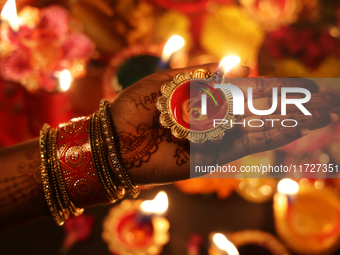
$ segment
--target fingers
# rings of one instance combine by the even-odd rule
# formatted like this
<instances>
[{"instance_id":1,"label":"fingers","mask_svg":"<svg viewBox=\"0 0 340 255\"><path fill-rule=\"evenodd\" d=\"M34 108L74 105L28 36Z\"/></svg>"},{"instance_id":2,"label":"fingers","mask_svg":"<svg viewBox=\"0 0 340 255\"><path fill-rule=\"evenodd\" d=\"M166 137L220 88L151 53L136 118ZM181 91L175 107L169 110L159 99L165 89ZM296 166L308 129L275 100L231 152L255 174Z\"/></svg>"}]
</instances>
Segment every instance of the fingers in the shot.
<instances>
[{"instance_id":1,"label":"fingers","mask_svg":"<svg viewBox=\"0 0 340 255\"><path fill-rule=\"evenodd\" d=\"M218 66L218 63L213 63L209 64L201 65L189 67L178 69L171 69L163 71L165 72L171 76L174 76L179 73L184 72L189 72L189 73L197 69L203 69L209 72L209 73L213 73L217 70Z\"/></svg>"},{"instance_id":2,"label":"fingers","mask_svg":"<svg viewBox=\"0 0 340 255\"><path fill-rule=\"evenodd\" d=\"M327 111L319 110L312 110L312 116L307 116L303 114L298 112L286 115L286 116L279 115L259 116L248 117L243 120L245 125L238 125L240 129L243 133L252 132L264 132L269 130L278 129L283 127L283 125L288 126L295 126L300 129L304 129L303 128L311 130L319 129L339 120L338 114L332 113L328 113Z\"/></svg>"},{"instance_id":3,"label":"fingers","mask_svg":"<svg viewBox=\"0 0 340 255\"><path fill-rule=\"evenodd\" d=\"M340 98L333 93L327 92L322 93L318 93L312 94L311 99L307 102L302 105L310 112L314 110L322 110L330 112L335 109L340 107ZM253 100L253 105L255 109L260 110L267 110L271 108L272 104L272 97L264 97L262 98L258 98ZM286 109L287 113L301 112L297 106L292 104L287 104ZM278 97L278 103L277 108L274 114L281 114L281 97ZM252 114L248 108L247 103L245 103L245 112L244 117L250 117L254 115ZM297 99L302 97L295 95L291 95L293 96L289 96L289 99Z\"/></svg>"},{"instance_id":4,"label":"fingers","mask_svg":"<svg viewBox=\"0 0 340 255\"><path fill-rule=\"evenodd\" d=\"M250 72L251 69L249 67L240 65L236 65L228 72L227 77L228 78L245 78L249 76Z\"/></svg>"},{"instance_id":5,"label":"fingers","mask_svg":"<svg viewBox=\"0 0 340 255\"><path fill-rule=\"evenodd\" d=\"M207 71L211 74L215 72L218 68L218 64L216 63L211 63L213 64L208 64L190 67L183 68L179 69L173 69L164 71L167 72L169 75L174 76L178 73L183 72L191 72L197 69L203 69ZM246 66L238 65L237 65L230 70L227 77L240 78L247 78L250 72L250 68Z\"/></svg>"},{"instance_id":6,"label":"fingers","mask_svg":"<svg viewBox=\"0 0 340 255\"><path fill-rule=\"evenodd\" d=\"M241 136L233 143L239 148L234 148L242 155L238 155L241 157L259 152L264 151L275 149L286 145L290 143L299 138L303 137L309 133L309 129L287 128L278 128L280 129L275 129L262 132L257 132L245 133Z\"/></svg>"}]
</instances>

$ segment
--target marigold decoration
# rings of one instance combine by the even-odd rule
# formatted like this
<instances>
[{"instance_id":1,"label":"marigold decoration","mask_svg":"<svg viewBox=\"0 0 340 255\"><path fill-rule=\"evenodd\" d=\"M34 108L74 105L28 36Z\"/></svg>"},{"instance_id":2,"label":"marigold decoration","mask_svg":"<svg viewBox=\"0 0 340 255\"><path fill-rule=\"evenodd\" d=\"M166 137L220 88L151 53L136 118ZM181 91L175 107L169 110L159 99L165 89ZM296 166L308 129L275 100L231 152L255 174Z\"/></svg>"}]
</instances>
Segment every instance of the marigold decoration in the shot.
<instances>
[{"instance_id":1,"label":"marigold decoration","mask_svg":"<svg viewBox=\"0 0 340 255\"><path fill-rule=\"evenodd\" d=\"M17 82L21 84L30 92L34 92L41 90L52 92L58 89L59 75L62 70L68 70L73 78L79 77L85 74L86 66L86 62L92 55L95 47L94 43L85 35L81 33L80 24L70 16L69 12L62 7L54 5L42 9L38 9L34 7L27 6L22 9L18 16L22 22L17 33L15 33L7 26L1 26L0 57L1 55L1 75L6 80Z\"/></svg>"}]
</instances>

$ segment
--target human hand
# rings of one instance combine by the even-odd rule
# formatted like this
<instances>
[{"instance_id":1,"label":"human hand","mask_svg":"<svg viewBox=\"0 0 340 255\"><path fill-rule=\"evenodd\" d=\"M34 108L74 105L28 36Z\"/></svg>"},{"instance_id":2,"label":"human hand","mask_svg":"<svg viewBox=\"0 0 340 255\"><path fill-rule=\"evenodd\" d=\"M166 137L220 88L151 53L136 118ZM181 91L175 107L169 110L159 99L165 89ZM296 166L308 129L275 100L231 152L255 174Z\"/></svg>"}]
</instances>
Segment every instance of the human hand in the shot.
<instances>
[{"instance_id":1,"label":"human hand","mask_svg":"<svg viewBox=\"0 0 340 255\"><path fill-rule=\"evenodd\" d=\"M189 143L173 140L169 130L165 130L160 127L155 105L160 94L160 87L166 82L171 81L176 74L182 72L190 72L201 67L211 73L217 69L217 63L199 66L173 70L167 70L152 74L119 93L112 103L111 112L116 131L119 139L119 147L123 162L132 180L137 184L148 184L167 183L190 178L190 158L197 165L213 165L217 163L223 165L250 154L273 149L283 146L309 133L310 130L318 129L338 120L338 115L332 112L340 106L340 98L334 94L326 92L320 92L316 84L307 80L300 80L302 84L285 84L279 79L271 79L264 83L259 84L253 79L242 79L240 83L234 83L245 92L248 87L253 87L254 107L259 110L271 108L271 95L273 87L279 87L290 86L307 88L312 94L311 100L304 105L312 114L312 116L304 116L297 107L287 107L288 116L281 116L278 111L269 116L263 116L262 119L296 119L299 124L294 128L283 128L279 122L275 122L273 128L271 121L266 121L263 127L253 128L240 126L227 132L221 143L217 145L210 145L209 150L203 148L192 150L190 155ZM228 77L246 78L250 70L246 67L240 66L229 71ZM243 117L247 120L261 117L255 116L247 109Z\"/></svg>"}]
</instances>

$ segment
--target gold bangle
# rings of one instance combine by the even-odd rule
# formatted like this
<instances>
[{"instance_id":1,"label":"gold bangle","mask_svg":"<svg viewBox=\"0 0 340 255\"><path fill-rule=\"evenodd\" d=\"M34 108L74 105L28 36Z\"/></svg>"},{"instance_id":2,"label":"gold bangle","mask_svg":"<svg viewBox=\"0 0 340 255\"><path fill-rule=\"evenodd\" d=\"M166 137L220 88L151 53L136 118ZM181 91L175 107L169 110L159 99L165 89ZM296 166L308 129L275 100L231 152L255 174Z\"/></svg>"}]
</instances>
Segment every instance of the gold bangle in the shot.
<instances>
[{"instance_id":1,"label":"gold bangle","mask_svg":"<svg viewBox=\"0 0 340 255\"><path fill-rule=\"evenodd\" d=\"M110 159L114 167L114 169L120 181L127 192L134 198L138 197L140 191L138 186L133 185L129 176L121 162L119 157L118 150L113 133L111 123L112 122L111 115L109 111L110 109L110 102L104 99L101 100L99 113L105 139L104 140L107 149L109 154Z\"/></svg>"},{"instance_id":2,"label":"gold bangle","mask_svg":"<svg viewBox=\"0 0 340 255\"><path fill-rule=\"evenodd\" d=\"M70 213L68 209L66 207L61 197L60 191L55 172L56 172L55 164L55 160L53 156L52 146L53 144L53 136L55 136L55 129L51 128L49 131L48 141L47 146L48 144L48 152L49 172L50 180L52 180L51 187L57 202L57 206L60 214L62 215L63 221L63 222L69 218Z\"/></svg>"},{"instance_id":3,"label":"gold bangle","mask_svg":"<svg viewBox=\"0 0 340 255\"><path fill-rule=\"evenodd\" d=\"M101 169L102 168L100 163L98 153L96 147L95 127L95 123L96 113L95 113L91 116L90 121L90 125L89 129L90 137L90 143L93 160L95 164L95 167L98 178L102 187L105 192L105 194L111 203L117 202L116 201L117 199L112 195L105 182L104 183L104 178Z\"/></svg>"},{"instance_id":4,"label":"gold bangle","mask_svg":"<svg viewBox=\"0 0 340 255\"><path fill-rule=\"evenodd\" d=\"M111 176L110 169L108 165L106 154L104 149L101 126L99 115L100 114L96 113L95 120L95 131L96 143L97 151L99 156L99 160L102 166L104 179L105 180L108 187L111 192L116 198L118 200L123 198L125 194L125 189L123 188L118 188L115 184L112 177Z\"/></svg>"},{"instance_id":5,"label":"gold bangle","mask_svg":"<svg viewBox=\"0 0 340 255\"><path fill-rule=\"evenodd\" d=\"M64 215L58 208L57 202L54 196L54 192L52 187L51 180L49 173L50 171L49 162L48 155L49 157L48 146L48 137L51 127L47 124L45 124L42 129L40 133L40 159L41 175L44 193L45 198L50 212L54 220L59 226L63 225L65 220Z\"/></svg>"}]
</instances>

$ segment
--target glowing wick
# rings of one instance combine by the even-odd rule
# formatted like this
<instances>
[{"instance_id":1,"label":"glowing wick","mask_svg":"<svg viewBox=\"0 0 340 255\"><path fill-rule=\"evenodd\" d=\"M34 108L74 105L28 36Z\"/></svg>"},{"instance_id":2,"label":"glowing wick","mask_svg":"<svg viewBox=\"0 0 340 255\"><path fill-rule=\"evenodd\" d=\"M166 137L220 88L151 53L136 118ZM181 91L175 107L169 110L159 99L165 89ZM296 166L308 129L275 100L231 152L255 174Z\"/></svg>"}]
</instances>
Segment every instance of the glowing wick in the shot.
<instances>
[{"instance_id":1,"label":"glowing wick","mask_svg":"<svg viewBox=\"0 0 340 255\"><path fill-rule=\"evenodd\" d=\"M181 36L177 35L173 35L167 42L164 47L163 50L161 58L162 62L168 62L173 53L177 51L183 47L185 43L185 41Z\"/></svg>"},{"instance_id":2,"label":"glowing wick","mask_svg":"<svg viewBox=\"0 0 340 255\"><path fill-rule=\"evenodd\" d=\"M213 236L213 240L214 242L220 250L227 252L228 255L239 255L239 253L234 244L229 241L223 234L219 233L218 233Z\"/></svg>"},{"instance_id":3,"label":"glowing wick","mask_svg":"<svg viewBox=\"0 0 340 255\"><path fill-rule=\"evenodd\" d=\"M19 24L17 14L16 5L15 0L8 0L4 6L0 16L3 21L7 21L7 22L12 30L15 32L17 32L19 28Z\"/></svg>"},{"instance_id":4,"label":"glowing wick","mask_svg":"<svg viewBox=\"0 0 340 255\"><path fill-rule=\"evenodd\" d=\"M224 57L221 61L219 65L219 67L223 68L223 69L226 74L235 66L240 63L241 59L237 56L233 55L229 55L231 56Z\"/></svg>"},{"instance_id":5,"label":"glowing wick","mask_svg":"<svg viewBox=\"0 0 340 255\"><path fill-rule=\"evenodd\" d=\"M64 70L60 72L59 79L59 85L62 91L66 91L68 90L70 86L72 81L72 77L69 71L68 70Z\"/></svg>"},{"instance_id":6,"label":"glowing wick","mask_svg":"<svg viewBox=\"0 0 340 255\"><path fill-rule=\"evenodd\" d=\"M160 191L157 195L153 200L147 200L141 203L141 211L145 212L143 213L154 214L158 214L158 215L162 214L166 212L168 207L168 199L167 195L164 191Z\"/></svg>"},{"instance_id":7,"label":"glowing wick","mask_svg":"<svg viewBox=\"0 0 340 255\"><path fill-rule=\"evenodd\" d=\"M279 192L283 194L287 194L292 195L297 193L299 189L299 184L296 182L288 178L284 178L286 179L283 179L279 182L277 187Z\"/></svg>"}]
</instances>

